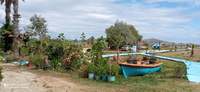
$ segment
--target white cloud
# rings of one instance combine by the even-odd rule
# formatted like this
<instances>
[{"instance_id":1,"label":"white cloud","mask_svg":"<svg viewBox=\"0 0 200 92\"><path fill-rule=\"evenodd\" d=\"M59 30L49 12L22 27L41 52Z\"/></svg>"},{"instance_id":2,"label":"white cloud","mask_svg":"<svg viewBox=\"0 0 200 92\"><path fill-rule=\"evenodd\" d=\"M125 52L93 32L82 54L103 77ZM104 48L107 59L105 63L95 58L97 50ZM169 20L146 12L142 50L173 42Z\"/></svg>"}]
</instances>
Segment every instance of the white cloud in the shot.
<instances>
[{"instance_id":1,"label":"white cloud","mask_svg":"<svg viewBox=\"0 0 200 92\"><path fill-rule=\"evenodd\" d=\"M108 19L116 17L112 15L101 14L89 13L88 16L101 19Z\"/></svg>"},{"instance_id":2,"label":"white cloud","mask_svg":"<svg viewBox=\"0 0 200 92\"><path fill-rule=\"evenodd\" d=\"M180 35L192 34L188 36L191 38L197 38L195 33L191 33L187 30L191 30L192 26L188 25L194 21L199 18L200 14L197 10L193 10L193 8L198 9L200 4L200 0L142 0L145 2L137 2L117 4L113 2L118 0L57 0L59 1L51 0L26 0L26 2L23 2L20 0L19 7L19 12L22 17L20 20L20 27L22 28L27 25L30 24L29 19L35 14L40 15L46 19L48 24L49 33L52 37L56 37L60 33L65 33L66 39L79 39L83 31L87 38L93 36L97 37L101 36L105 36L105 29L109 27L114 24L117 19L122 20L127 23L135 26L141 35L145 38L150 38L154 37L156 38L160 38L164 40L171 40L171 38L179 36L180 39L187 39ZM182 7L173 7L175 8L167 7L156 7L156 2L165 2L188 3L188 6ZM2 22L5 15L2 15L4 11L4 5L0 6L0 11L1 15L0 16ZM189 4L197 5L194 7ZM196 30L194 27L192 30ZM194 41L196 40L191 40Z\"/></svg>"},{"instance_id":3,"label":"white cloud","mask_svg":"<svg viewBox=\"0 0 200 92\"><path fill-rule=\"evenodd\" d=\"M195 0L195 3L198 7L200 4L200 0Z\"/></svg>"}]
</instances>

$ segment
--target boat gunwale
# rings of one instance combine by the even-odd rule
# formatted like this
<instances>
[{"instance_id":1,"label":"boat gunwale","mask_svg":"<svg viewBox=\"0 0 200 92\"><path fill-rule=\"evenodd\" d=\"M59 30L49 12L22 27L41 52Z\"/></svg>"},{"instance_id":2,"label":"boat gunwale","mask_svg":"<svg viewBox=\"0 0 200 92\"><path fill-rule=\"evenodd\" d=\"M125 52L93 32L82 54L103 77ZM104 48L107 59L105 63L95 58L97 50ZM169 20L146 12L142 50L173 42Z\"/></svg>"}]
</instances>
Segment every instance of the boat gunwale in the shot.
<instances>
[{"instance_id":1,"label":"boat gunwale","mask_svg":"<svg viewBox=\"0 0 200 92\"><path fill-rule=\"evenodd\" d=\"M134 68L155 68L163 65L163 63L159 62L156 64L145 65L139 64L133 64L125 63L121 63L118 65L122 66Z\"/></svg>"}]
</instances>

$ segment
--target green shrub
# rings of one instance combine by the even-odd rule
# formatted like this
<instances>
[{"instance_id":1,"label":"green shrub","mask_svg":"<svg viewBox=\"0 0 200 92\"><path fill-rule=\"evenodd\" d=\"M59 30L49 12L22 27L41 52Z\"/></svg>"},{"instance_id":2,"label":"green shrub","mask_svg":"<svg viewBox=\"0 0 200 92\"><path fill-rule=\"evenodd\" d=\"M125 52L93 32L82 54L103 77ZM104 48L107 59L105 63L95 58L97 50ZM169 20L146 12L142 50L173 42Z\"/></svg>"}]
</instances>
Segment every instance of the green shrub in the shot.
<instances>
[{"instance_id":1,"label":"green shrub","mask_svg":"<svg viewBox=\"0 0 200 92\"><path fill-rule=\"evenodd\" d=\"M29 61L35 64L36 65L40 65L42 63L43 59L42 55L40 54L35 54L37 55L30 56Z\"/></svg>"},{"instance_id":2,"label":"green shrub","mask_svg":"<svg viewBox=\"0 0 200 92\"><path fill-rule=\"evenodd\" d=\"M28 49L24 47L20 49L20 53L23 57L24 56L28 54Z\"/></svg>"},{"instance_id":3,"label":"green shrub","mask_svg":"<svg viewBox=\"0 0 200 92\"><path fill-rule=\"evenodd\" d=\"M58 69L59 66L60 68L61 64L61 60L57 59L53 59L50 63L52 67L52 68L57 69Z\"/></svg>"},{"instance_id":4,"label":"green shrub","mask_svg":"<svg viewBox=\"0 0 200 92\"><path fill-rule=\"evenodd\" d=\"M185 65L182 63L178 62L175 67L174 70L174 76L172 77L177 78L182 78L185 73Z\"/></svg>"},{"instance_id":5,"label":"green shrub","mask_svg":"<svg viewBox=\"0 0 200 92\"><path fill-rule=\"evenodd\" d=\"M94 64L90 63L86 66L86 67L84 71L86 73L94 73L96 71L94 70L95 68Z\"/></svg>"},{"instance_id":6,"label":"green shrub","mask_svg":"<svg viewBox=\"0 0 200 92\"><path fill-rule=\"evenodd\" d=\"M10 55L5 55L4 58L6 59L13 60L13 57Z\"/></svg>"},{"instance_id":7,"label":"green shrub","mask_svg":"<svg viewBox=\"0 0 200 92\"><path fill-rule=\"evenodd\" d=\"M110 64L110 75L114 75L117 76L118 75L120 70L121 70L120 66L116 63L112 64Z\"/></svg>"}]
</instances>

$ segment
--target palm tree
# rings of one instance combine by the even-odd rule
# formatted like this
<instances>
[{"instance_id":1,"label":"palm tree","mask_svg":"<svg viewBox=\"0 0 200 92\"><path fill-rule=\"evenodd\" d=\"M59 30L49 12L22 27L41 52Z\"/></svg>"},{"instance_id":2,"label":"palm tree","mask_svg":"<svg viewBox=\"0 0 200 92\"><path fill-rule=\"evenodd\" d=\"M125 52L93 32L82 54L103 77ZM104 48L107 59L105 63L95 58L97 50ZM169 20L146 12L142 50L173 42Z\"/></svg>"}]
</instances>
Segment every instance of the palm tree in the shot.
<instances>
[{"instance_id":1,"label":"palm tree","mask_svg":"<svg viewBox=\"0 0 200 92\"><path fill-rule=\"evenodd\" d=\"M13 45L14 49L14 52L13 50L14 56L14 60L18 60L19 58L19 43L20 45L19 41L19 37L18 39L19 35L19 31L18 26L19 20L17 19L21 16L18 14L18 0L4 0L0 0L1 4L5 3L3 2L5 1L6 3L5 4L6 8L5 9L6 15L5 19L6 17L6 24L10 25L10 7L12 3L13 5L14 15L13 16L14 22L13 20L14 25L13 36L13 43L14 47Z\"/></svg>"},{"instance_id":2,"label":"palm tree","mask_svg":"<svg viewBox=\"0 0 200 92\"><path fill-rule=\"evenodd\" d=\"M6 21L4 22L6 22L5 26L6 30L10 24L10 14L11 10L10 12L10 7L13 1L14 0L1 0L0 1L2 5L4 2L5 1L5 9L6 16L5 17Z\"/></svg>"},{"instance_id":3,"label":"palm tree","mask_svg":"<svg viewBox=\"0 0 200 92\"><path fill-rule=\"evenodd\" d=\"M18 60L19 58L19 46L20 44L19 39L18 35L19 37L19 31L18 26L19 20L17 19L21 16L18 14L18 0L13 0L13 7L14 13L13 17L14 21L13 20L14 25L13 36L13 46L14 44L13 48L14 46L13 50L15 50L13 52L14 56L14 60Z\"/></svg>"}]
</instances>

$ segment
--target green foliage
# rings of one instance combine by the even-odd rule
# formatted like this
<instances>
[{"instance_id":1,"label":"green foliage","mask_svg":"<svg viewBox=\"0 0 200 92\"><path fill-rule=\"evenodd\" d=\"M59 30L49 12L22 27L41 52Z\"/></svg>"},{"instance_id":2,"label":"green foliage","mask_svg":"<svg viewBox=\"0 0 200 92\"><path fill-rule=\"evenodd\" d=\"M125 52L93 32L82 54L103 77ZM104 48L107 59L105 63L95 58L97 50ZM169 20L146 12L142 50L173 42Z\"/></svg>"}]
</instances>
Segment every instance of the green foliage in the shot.
<instances>
[{"instance_id":1,"label":"green foliage","mask_svg":"<svg viewBox=\"0 0 200 92\"><path fill-rule=\"evenodd\" d=\"M71 66L73 70L75 69L79 69L84 61L83 59L84 58L80 56L80 52L79 55L73 55L71 59L71 64L72 62Z\"/></svg>"},{"instance_id":2,"label":"green foliage","mask_svg":"<svg viewBox=\"0 0 200 92\"><path fill-rule=\"evenodd\" d=\"M87 38L87 43L93 45L94 41L95 38L92 36L88 39Z\"/></svg>"},{"instance_id":3,"label":"green foliage","mask_svg":"<svg viewBox=\"0 0 200 92\"><path fill-rule=\"evenodd\" d=\"M65 33L60 33L58 37L58 39L63 40L61 41L66 40L64 34Z\"/></svg>"},{"instance_id":4,"label":"green foliage","mask_svg":"<svg viewBox=\"0 0 200 92\"><path fill-rule=\"evenodd\" d=\"M110 64L110 75L114 75L117 76L118 75L120 70L121 70L121 67L116 63L112 63L114 64Z\"/></svg>"},{"instance_id":5,"label":"green foliage","mask_svg":"<svg viewBox=\"0 0 200 92\"><path fill-rule=\"evenodd\" d=\"M3 57L9 60L13 60L13 56L11 55L6 55Z\"/></svg>"},{"instance_id":6,"label":"green foliage","mask_svg":"<svg viewBox=\"0 0 200 92\"><path fill-rule=\"evenodd\" d=\"M82 46L81 46L77 44L74 43L76 42L73 42L66 40L63 33L61 33L60 35L59 33L58 39L51 39L48 43L48 45L46 49L45 50L45 54L47 54L50 60L55 60L53 59L61 60L63 64L61 65L67 69L74 70L80 68L80 67L83 63L85 60L83 56L84 54L82 52ZM67 58L69 58L71 62L67 64ZM75 53L73 52L78 52L77 55L72 55L72 53Z\"/></svg>"},{"instance_id":7,"label":"green foliage","mask_svg":"<svg viewBox=\"0 0 200 92\"><path fill-rule=\"evenodd\" d=\"M177 78L182 78L185 73L185 71L186 69L184 64L179 62L178 62L175 67L174 70L174 77Z\"/></svg>"},{"instance_id":8,"label":"green foliage","mask_svg":"<svg viewBox=\"0 0 200 92\"><path fill-rule=\"evenodd\" d=\"M117 61L118 63L119 51L119 46L123 44L122 43L124 40L124 36L120 36L122 37L118 40L116 42L113 38L109 37L113 43L117 46Z\"/></svg>"},{"instance_id":9,"label":"green foliage","mask_svg":"<svg viewBox=\"0 0 200 92\"><path fill-rule=\"evenodd\" d=\"M62 45L62 42L59 40L51 40L51 44L50 42L49 44L45 50L45 52L48 56L50 60L56 59L60 59L63 55L64 53L64 49Z\"/></svg>"},{"instance_id":10,"label":"green foliage","mask_svg":"<svg viewBox=\"0 0 200 92\"><path fill-rule=\"evenodd\" d=\"M1 28L0 29L0 49L1 47L4 52L8 51L12 49L12 45L13 41L12 37L9 37L9 33L10 35L13 30L13 25L9 25L6 29L5 26L5 25Z\"/></svg>"},{"instance_id":11,"label":"green foliage","mask_svg":"<svg viewBox=\"0 0 200 92\"><path fill-rule=\"evenodd\" d=\"M46 35L47 32L48 34L47 27L46 21L47 22L44 17L38 16L36 14L34 15L30 18L31 25L30 25L27 27L30 31L31 29L31 32L38 34L40 39L43 39Z\"/></svg>"},{"instance_id":12,"label":"green foliage","mask_svg":"<svg viewBox=\"0 0 200 92\"><path fill-rule=\"evenodd\" d=\"M143 41L143 42L145 46L149 46L149 44L145 41Z\"/></svg>"},{"instance_id":13,"label":"green foliage","mask_svg":"<svg viewBox=\"0 0 200 92\"><path fill-rule=\"evenodd\" d=\"M107 38L106 41L110 44L108 45L112 45L114 44L112 40L111 39L115 40L115 42L121 41L120 40L123 35L124 39L123 44L127 44L132 45L136 44L139 40L140 42L142 38L141 34L140 36L137 30L136 30L134 26L130 25L129 25L125 22L117 20L114 25L110 26L110 28L106 29Z\"/></svg>"},{"instance_id":14,"label":"green foliage","mask_svg":"<svg viewBox=\"0 0 200 92\"><path fill-rule=\"evenodd\" d=\"M94 74L97 75L101 75L102 73L101 72L101 68L102 70L101 66L98 66L94 67Z\"/></svg>"},{"instance_id":15,"label":"green foliage","mask_svg":"<svg viewBox=\"0 0 200 92\"><path fill-rule=\"evenodd\" d=\"M57 68L61 66L61 60L57 59L53 59L52 61L51 59L50 66L51 64L52 68L57 69L59 69Z\"/></svg>"},{"instance_id":16,"label":"green foliage","mask_svg":"<svg viewBox=\"0 0 200 92\"><path fill-rule=\"evenodd\" d=\"M82 44L87 41L85 39L86 37L84 32L82 32L81 37L80 36Z\"/></svg>"},{"instance_id":17,"label":"green foliage","mask_svg":"<svg viewBox=\"0 0 200 92\"><path fill-rule=\"evenodd\" d=\"M95 66L95 74L102 75L108 75L109 73L109 68L108 59L110 58L102 58L101 57L100 62L99 64Z\"/></svg>"},{"instance_id":18,"label":"green foliage","mask_svg":"<svg viewBox=\"0 0 200 92\"><path fill-rule=\"evenodd\" d=\"M94 64L90 63L89 63L85 69L85 71L84 69L85 73L94 73L95 69L95 68Z\"/></svg>"},{"instance_id":19,"label":"green foliage","mask_svg":"<svg viewBox=\"0 0 200 92\"><path fill-rule=\"evenodd\" d=\"M23 57L24 56L28 54L28 49L24 47L20 48L20 53Z\"/></svg>"},{"instance_id":20,"label":"green foliage","mask_svg":"<svg viewBox=\"0 0 200 92\"><path fill-rule=\"evenodd\" d=\"M103 37L99 37L101 38L98 38L94 44L93 43L91 51L92 55L90 56L95 56L92 58L94 58L92 62L94 62L94 65L99 65L100 64L100 60L102 57L103 51L106 47L107 49L107 44L108 43L104 42L104 38Z\"/></svg>"},{"instance_id":21,"label":"green foliage","mask_svg":"<svg viewBox=\"0 0 200 92\"><path fill-rule=\"evenodd\" d=\"M192 44L192 48L194 49L195 45L196 44Z\"/></svg>"},{"instance_id":22,"label":"green foliage","mask_svg":"<svg viewBox=\"0 0 200 92\"><path fill-rule=\"evenodd\" d=\"M35 64L36 65L40 65L42 63L43 59L42 55L40 54L36 54L34 55L29 57L29 61Z\"/></svg>"}]
</instances>

